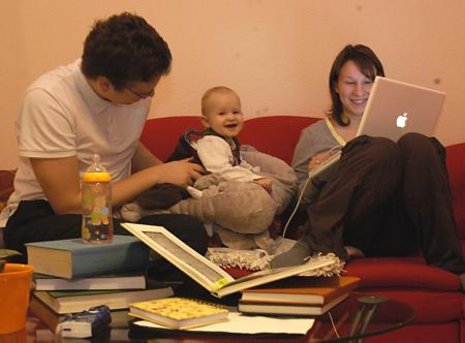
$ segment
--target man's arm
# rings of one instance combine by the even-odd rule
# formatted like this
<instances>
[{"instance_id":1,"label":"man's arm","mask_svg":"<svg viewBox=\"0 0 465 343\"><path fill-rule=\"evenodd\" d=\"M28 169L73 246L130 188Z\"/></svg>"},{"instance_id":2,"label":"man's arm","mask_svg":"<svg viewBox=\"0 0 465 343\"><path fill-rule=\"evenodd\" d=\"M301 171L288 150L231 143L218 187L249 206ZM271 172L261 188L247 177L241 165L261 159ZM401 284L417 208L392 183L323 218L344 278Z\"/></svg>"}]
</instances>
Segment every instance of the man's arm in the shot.
<instances>
[{"instance_id":1,"label":"man's arm","mask_svg":"<svg viewBox=\"0 0 465 343\"><path fill-rule=\"evenodd\" d=\"M131 164L132 173L134 173L153 166L158 165L163 162L153 154L139 141L139 145L132 159Z\"/></svg>"},{"instance_id":2,"label":"man's arm","mask_svg":"<svg viewBox=\"0 0 465 343\"><path fill-rule=\"evenodd\" d=\"M39 158L31 158L30 162L39 183L43 190L45 195L56 214L77 213L81 213L81 193L77 159L74 155L70 157L49 159Z\"/></svg>"},{"instance_id":3,"label":"man's arm","mask_svg":"<svg viewBox=\"0 0 465 343\"><path fill-rule=\"evenodd\" d=\"M82 196L81 192L77 158L73 156L71 157L51 159L31 158L31 165L42 188L55 213L59 214L74 213L81 213L81 200ZM203 171L203 168L197 164L184 160L166 163L162 163L142 170L133 174L125 179L112 183L112 202L113 206L118 206L131 201L140 193L150 188L155 184L160 183L172 183L184 187L191 184L193 179L197 179Z\"/></svg>"}]
</instances>

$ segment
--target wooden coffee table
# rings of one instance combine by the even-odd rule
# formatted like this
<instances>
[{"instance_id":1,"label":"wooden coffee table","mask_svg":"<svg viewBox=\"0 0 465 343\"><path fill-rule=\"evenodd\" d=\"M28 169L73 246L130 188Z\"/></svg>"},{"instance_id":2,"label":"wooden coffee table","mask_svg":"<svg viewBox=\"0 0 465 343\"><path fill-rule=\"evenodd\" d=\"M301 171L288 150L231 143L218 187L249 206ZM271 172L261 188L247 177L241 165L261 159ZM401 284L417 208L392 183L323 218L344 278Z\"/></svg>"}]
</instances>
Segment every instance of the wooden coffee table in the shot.
<instances>
[{"instance_id":1,"label":"wooden coffee table","mask_svg":"<svg viewBox=\"0 0 465 343\"><path fill-rule=\"evenodd\" d=\"M250 342L267 342L271 343L292 342L325 342L350 341L359 342L366 337L383 334L400 328L413 321L415 314L412 308L403 303L382 297L369 296L355 292L325 315L315 317L316 321L305 335L248 335L226 334L194 334L190 332L169 331L165 330L156 331L152 329L139 330L135 331L128 326L121 328L113 328L109 337L101 341L106 342L116 341L139 342L149 339L155 339L161 343L187 342L192 343L208 342L223 343ZM31 313L27 321L26 330L14 334L0 336L0 342L54 342L55 334ZM66 342L66 338L61 341Z\"/></svg>"}]
</instances>

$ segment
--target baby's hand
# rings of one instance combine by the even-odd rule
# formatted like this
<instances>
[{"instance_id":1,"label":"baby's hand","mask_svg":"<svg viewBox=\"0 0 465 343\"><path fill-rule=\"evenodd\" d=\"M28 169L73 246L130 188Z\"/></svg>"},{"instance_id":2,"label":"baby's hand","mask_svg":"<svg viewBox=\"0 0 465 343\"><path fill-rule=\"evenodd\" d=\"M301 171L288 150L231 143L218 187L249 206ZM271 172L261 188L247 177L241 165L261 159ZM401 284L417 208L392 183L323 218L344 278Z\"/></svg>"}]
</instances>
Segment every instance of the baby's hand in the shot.
<instances>
[{"instance_id":1,"label":"baby's hand","mask_svg":"<svg viewBox=\"0 0 465 343\"><path fill-rule=\"evenodd\" d=\"M257 183L261 186L270 194L272 193L272 179L268 178L260 178L262 179L257 179L253 181Z\"/></svg>"}]
</instances>

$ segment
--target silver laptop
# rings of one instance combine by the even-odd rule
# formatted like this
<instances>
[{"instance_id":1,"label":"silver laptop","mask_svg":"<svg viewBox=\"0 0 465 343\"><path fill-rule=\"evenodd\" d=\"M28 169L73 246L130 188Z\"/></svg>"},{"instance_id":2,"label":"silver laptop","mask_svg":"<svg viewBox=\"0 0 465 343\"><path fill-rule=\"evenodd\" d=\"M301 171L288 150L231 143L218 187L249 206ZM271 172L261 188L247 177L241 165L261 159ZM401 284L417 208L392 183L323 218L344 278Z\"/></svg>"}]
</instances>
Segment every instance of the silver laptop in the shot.
<instances>
[{"instance_id":1,"label":"silver laptop","mask_svg":"<svg viewBox=\"0 0 465 343\"><path fill-rule=\"evenodd\" d=\"M375 137L386 137L396 142L404 134L410 132L416 132L421 133L427 136L432 136L438 119L442 109L445 98L445 93L443 92L378 76L375 80L356 136L367 135ZM311 178L321 174L326 171L340 159L340 150L321 165L310 172L309 177Z\"/></svg>"}]
</instances>

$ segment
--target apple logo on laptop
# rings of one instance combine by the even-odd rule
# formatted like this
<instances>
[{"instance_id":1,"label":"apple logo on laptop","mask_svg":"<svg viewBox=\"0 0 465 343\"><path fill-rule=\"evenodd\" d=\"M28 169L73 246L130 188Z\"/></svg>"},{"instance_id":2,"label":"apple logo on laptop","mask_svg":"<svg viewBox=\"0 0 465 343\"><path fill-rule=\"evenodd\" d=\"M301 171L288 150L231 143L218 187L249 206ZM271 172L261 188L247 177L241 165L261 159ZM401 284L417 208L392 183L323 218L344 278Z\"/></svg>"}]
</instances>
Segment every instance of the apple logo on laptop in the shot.
<instances>
[{"instance_id":1,"label":"apple logo on laptop","mask_svg":"<svg viewBox=\"0 0 465 343\"><path fill-rule=\"evenodd\" d=\"M407 112L405 112L403 113L397 117L396 122L396 126L400 128L405 128L407 124L408 117L406 116L408 115Z\"/></svg>"}]
</instances>

